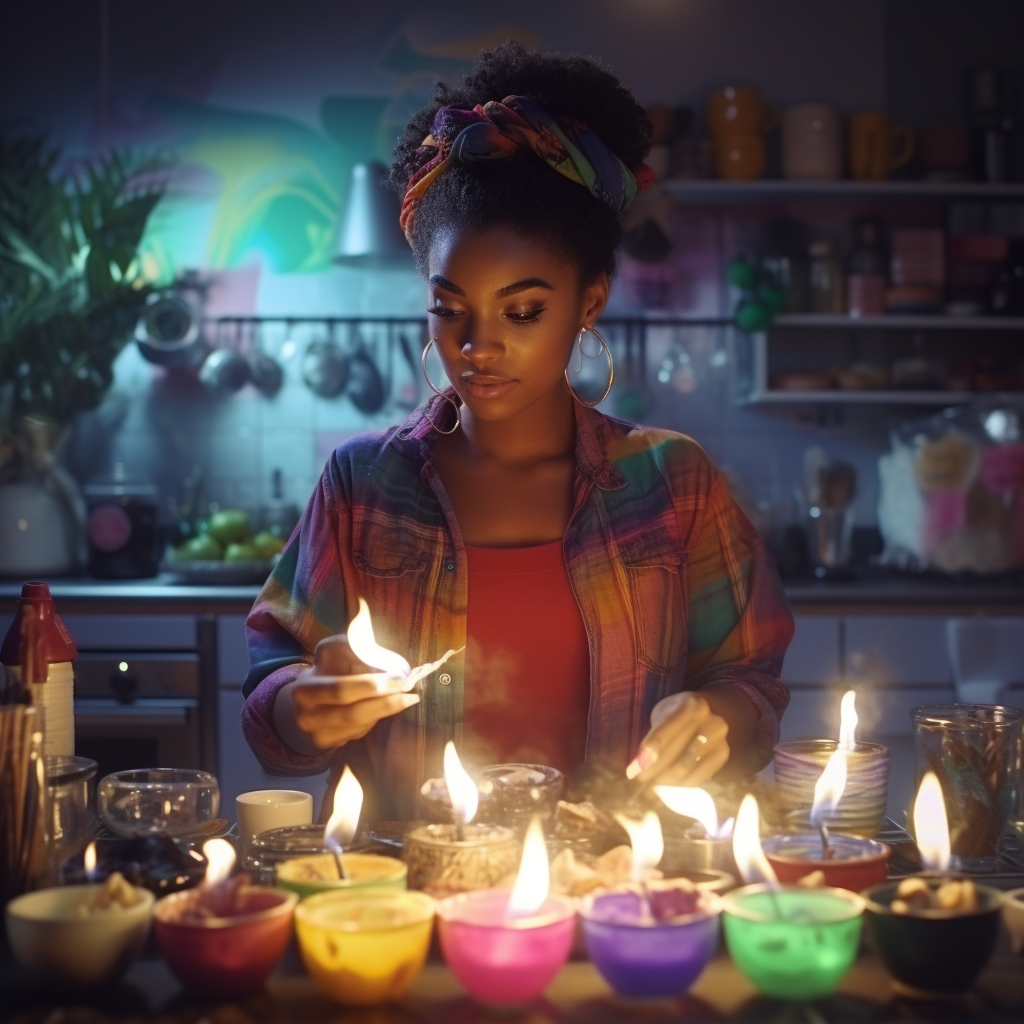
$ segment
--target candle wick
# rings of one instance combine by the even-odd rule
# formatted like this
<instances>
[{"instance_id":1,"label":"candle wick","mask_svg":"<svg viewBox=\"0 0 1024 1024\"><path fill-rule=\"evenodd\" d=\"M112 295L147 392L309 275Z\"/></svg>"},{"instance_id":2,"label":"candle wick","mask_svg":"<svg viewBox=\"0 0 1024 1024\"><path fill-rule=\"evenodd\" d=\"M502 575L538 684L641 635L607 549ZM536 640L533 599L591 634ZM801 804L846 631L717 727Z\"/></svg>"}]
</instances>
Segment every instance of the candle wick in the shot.
<instances>
[{"instance_id":1,"label":"candle wick","mask_svg":"<svg viewBox=\"0 0 1024 1024\"><path fill-rule=\"evenodd\" d=\"M831 860L834 855L834 851L831 845L828 829L823 821L819 826L819 832L821 837L823 860Z\"/></svg>"},{"instance_id":2,"label":"candle wick","mask_svg":"<svg viewBox=\"0 0 1024 1024\"><path fill-rule=\"evenodd\" d=\"M341 855L338 851L334 850L332 851L338 875L338 880L347 880L347 874L345 870L343 860Z\"/></svg>"}]
</instances>

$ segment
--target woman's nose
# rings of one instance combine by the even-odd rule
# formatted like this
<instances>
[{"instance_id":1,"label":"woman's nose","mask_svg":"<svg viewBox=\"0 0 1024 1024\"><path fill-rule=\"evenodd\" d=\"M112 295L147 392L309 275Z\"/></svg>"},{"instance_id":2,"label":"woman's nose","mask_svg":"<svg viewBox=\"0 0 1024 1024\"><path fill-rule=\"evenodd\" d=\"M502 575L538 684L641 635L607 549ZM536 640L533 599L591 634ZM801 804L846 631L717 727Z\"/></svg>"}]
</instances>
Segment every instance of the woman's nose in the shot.
<instances>
[{"instance_id":1,"label":"woman's nose","mask_svg":"<svg viewBox=\"0 0 1024 1024\"><path fill-rule=\"evenodd\" d=\"M469 338L464 342L461 350L464 358L475 365L482 366L492 364L501 359L505 351L505 344L498 338L487 335L476 335Z\"/></svg>"}]
</instances>

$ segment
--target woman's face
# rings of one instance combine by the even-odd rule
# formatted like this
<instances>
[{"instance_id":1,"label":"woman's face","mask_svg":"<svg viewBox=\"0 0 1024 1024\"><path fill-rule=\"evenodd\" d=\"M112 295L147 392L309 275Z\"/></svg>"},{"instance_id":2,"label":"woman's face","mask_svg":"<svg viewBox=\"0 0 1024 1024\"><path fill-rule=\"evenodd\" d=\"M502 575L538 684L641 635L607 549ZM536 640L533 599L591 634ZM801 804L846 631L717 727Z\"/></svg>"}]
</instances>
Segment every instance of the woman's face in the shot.
<instances>
[{"instance_id":1,"label":"woman's face","mask_svg":"<svg viewBox=\"0 0 1024 1024\"><path fill-rule=\"evenodd\" d=\"M577 266L510 228L499 227L480 231L452 230L435 237L428 258L428 323L450 382L475 418L490 421L508 420L531 407L541 399L567 395L564 374L579 327L593 325L607 302L609 287L607 274L581 287Z\"/></svg>"}]
</instances>

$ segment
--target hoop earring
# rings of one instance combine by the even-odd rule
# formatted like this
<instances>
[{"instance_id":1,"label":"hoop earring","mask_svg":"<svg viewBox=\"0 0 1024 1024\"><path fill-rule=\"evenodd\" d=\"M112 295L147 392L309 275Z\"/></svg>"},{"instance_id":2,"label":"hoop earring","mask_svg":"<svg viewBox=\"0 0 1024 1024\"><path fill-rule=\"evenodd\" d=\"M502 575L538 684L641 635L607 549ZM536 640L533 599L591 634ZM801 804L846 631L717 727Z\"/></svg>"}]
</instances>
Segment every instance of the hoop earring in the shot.
<instances>
[{"instance_id":1,"label":"hoop earring","mask_svg":"<svg viewBox=\"0 0 1024 1024\"><path fill-rule=\"evenodd\" d=\"M594 401L587 401L581 398L570 381L567 367L564 373L566 382L571 395L578 403L588 408L593 408L601 404L608 396L614 383L615 371L613 356L609 346L602 334L594 327L584 327L580 328L575 340L574 349L578 350L580 358L580 368L582 369L584 354L582 345L584 336L588 333L595 335L601 344L608 362L609 370L608 383L601 397Z\"/></svg>"},{"instance_id":2,"label":"hoop earring","mask_svg":"<svg viewBox=\"0 0 1024 1024\"><path fill-rule=\"evenodd\" d=\"M431 337L422 352L421 361L423 375L427 385L434 393L442 397L455 408L456 424L449 430L443 430L437 426L424 409L424 415L432 427L439 433L449 435L455 432L461 424L459 404L444 392L437 388L430 379L427 370L427 359L430 349L435 343L435 339Z\"/></svg>"}]
</instances>

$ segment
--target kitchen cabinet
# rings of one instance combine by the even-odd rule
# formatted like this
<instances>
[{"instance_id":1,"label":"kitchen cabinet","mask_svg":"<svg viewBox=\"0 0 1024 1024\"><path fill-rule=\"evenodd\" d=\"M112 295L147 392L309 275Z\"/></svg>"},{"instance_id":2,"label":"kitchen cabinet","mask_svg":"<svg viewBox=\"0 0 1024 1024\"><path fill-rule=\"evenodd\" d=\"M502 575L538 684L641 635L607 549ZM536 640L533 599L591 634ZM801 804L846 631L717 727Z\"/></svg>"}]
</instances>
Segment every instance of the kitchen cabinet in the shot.
<instances>
[{"instance_id":1,"label":"kitchen cabinet","mask_svg":"<svg viewBox=\"0 0 1024 1024\"><path fill-rule=\"evenodd\" d=\"M326 775L303 777L271 776L264 771L249 747L241 728L241 713L244 702L241 686L248 671L248 654L244 631L245 615L222 615L217 618L218 714L217 772L224 816L233 821L235 798L242 792L264 789L292 789L311 793L314 801L314 815L318 815L326 784Z\"/></svg>"}]
</instances>

